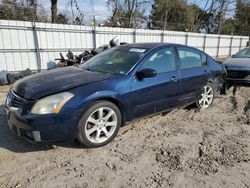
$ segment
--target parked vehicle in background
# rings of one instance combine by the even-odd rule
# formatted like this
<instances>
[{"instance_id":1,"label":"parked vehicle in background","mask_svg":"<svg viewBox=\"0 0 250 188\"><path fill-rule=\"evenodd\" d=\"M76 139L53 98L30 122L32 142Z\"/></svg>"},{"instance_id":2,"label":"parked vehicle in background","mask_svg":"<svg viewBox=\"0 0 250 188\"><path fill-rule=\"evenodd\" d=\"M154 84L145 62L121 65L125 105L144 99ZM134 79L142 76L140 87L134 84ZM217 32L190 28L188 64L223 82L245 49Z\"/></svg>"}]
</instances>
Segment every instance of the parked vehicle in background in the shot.
<instances>
[{"instance_id":1,"label":"parked vehicle in background","mask_svg":"<svg viewBox=\"0 0 250 188\"><path fill-rule=\"evenodd\" d=\"M76 138L84 145L88 147L100 147L110 142L116 135L121 125L127 122L137 118L155 114L196 103L199 108L207 109L212 104L215 95L219 93L224 82L225 70L221 65L212 58L203 52L194 48L183 45L159 43L142 43L138 44L129 44L115 47L97 55L78 67L68 67L61 69L56 69L33 75L20 80L16 82L8 94L6 102L6 107L8 114L8 121L10 128L20 136L34 142L51 142L49 143L72 141Z\"/></svg>"},{"instance_id":2,"label":"parked vehicle in background","mask_svg":"<svg viewBox=\"0 0 250 188\"><path fill-rule=\"evenodd\" d=\"M231 85L250 86L250 47L248 47L241 50L223 63L227 71L228 76L227 81L228 87L233 86Z\"/></svg>"}]
</instances>

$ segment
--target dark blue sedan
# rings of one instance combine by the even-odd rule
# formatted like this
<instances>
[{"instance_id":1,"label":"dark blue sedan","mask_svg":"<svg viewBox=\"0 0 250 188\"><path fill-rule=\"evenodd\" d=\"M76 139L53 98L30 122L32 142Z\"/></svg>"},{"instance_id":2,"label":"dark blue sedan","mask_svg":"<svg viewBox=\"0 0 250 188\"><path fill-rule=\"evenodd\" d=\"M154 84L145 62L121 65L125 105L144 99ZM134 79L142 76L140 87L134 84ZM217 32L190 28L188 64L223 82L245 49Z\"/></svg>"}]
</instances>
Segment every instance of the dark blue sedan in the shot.
<instances>
[{"instance_id":1,"label":"dark blue sedan","mask_svg":"<svg viewBox=\"0 0 250 188\"><path fill-rule=\"evenodd\" d=\"M77 67L59 68L30 76L16 82L8 94L6 101L6 109L8 116L8 123L11 129L19 136L33 142L42 142L51 143L72 141L76 138L84 145L88 147L100 147L110 142L116 135L121 125L127 122L137 118L160 113L179 107L183 107L195 103L200 108L207 109L212 103L215 95L220 93L224 80L225 72L224 68L211 57L199 50L184 45L157 43L142 43L138 44L130 44L116 47L106 51L92 58L78 68Z\"/></svg>"}]
</instances>

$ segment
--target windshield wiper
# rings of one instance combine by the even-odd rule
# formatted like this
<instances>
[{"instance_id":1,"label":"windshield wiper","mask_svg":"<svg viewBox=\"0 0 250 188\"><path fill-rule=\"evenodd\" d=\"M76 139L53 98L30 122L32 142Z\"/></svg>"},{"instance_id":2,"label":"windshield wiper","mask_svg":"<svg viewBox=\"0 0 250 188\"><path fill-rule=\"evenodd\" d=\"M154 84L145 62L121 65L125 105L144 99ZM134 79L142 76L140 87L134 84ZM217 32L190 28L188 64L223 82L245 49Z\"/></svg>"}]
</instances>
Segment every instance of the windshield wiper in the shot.
<instances>
[{"instance_id":1,"label":"windshield wiper","mask_svg":"<svg viewBox=\"0 0 250 188\"><path fill-rule=\"evenodd\" d=\"M88 71L97 72L93 70L88 67L86 68L81 68Z\"/></svg>"},{"instance_id":2,"label":"windshield wiper","mask_svg":"<svg viewBox=\"0 0 250 188\"><path fill-rule=\"evenodd\" d=\"M107 74L111 74L111 73L103 71L91 69L89 68L82 68L85 70L93 72L99 72Z\"/></svg>"}]
</instances>

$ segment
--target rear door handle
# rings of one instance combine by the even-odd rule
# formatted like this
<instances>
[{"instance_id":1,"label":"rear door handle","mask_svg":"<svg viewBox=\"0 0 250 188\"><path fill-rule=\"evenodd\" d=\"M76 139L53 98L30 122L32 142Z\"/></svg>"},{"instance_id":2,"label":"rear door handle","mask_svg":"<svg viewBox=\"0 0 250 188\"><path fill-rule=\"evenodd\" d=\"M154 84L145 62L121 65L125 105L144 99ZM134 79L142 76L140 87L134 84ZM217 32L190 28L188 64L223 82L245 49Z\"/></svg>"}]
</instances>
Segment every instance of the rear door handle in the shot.
<instances>
[{"instance_id":1,"label":"rear door handle","mask_svg":"<svg viewBox=\"0 0 250 188\"><path fill-rule=\"evenodd\" d=\"M204 70L204 75L208 75L209 74L207 70Z\"/></svg>"},{"instance_id":2,"label":"rear door handle","mask_svg":"<svg viewBox=\"0 0 250 188\"><path fill-rule=\"evenodd\" d=\"M170 80L171 81L172 81L176 82L177 80L177 76L172 76Z\"/></svg>"}]
</instances>

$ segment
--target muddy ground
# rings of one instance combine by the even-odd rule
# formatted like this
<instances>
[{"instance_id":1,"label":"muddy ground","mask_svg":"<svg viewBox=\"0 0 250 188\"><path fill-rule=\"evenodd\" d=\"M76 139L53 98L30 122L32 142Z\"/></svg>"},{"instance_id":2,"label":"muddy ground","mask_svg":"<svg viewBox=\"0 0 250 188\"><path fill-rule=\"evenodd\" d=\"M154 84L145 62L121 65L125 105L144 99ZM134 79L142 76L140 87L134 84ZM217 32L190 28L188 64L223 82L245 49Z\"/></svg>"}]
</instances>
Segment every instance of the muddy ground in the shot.
<instances>
[{"instance_id":1,"label":"muddy ground","mask_svg":"<svg viewBox=\"0 0 250 188\"><path fill-rule=\"evenodd\" d=\"M231 91L228 95L216 99L213 106L209 109L200 111L195 108L190 108L175 110L164 116L160 115L136 121L122 128L115 140L105 147L97 149L84 149L77 143L53 147L39 146L33 145L13 135L8 128L5 118L4 103L7 88L0 88L0 101L0 187L124 187L238 187L250 188L250 88L241 88L234 97Z\"/></svg>"}]
</instances>

